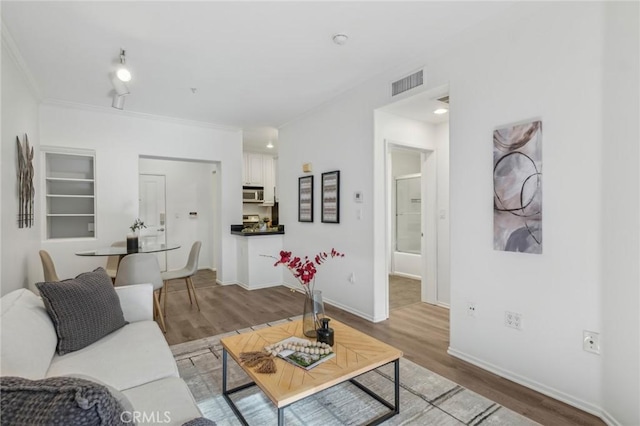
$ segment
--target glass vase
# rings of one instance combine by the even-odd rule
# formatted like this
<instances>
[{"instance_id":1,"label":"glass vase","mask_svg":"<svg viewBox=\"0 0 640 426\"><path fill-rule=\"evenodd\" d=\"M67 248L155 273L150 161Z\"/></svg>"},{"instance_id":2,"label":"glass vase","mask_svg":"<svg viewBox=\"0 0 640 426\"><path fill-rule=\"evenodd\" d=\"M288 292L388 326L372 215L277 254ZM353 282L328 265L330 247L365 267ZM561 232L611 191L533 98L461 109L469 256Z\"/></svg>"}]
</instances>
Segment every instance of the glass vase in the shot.
<instances>
[{"instance_id":1,"label":"glass vase","mask_svg":"<svg viewBox=\"0 0 640 426\"><path fill-rule=\"evenodd\" d=\"M316 330L322 326L322 318L324 318L324 306L322 296L322 292L319 290L314 290L311 294L305 293L303 316L303 332L306 337L316 337Z\"/></svg>"}]
</instances>

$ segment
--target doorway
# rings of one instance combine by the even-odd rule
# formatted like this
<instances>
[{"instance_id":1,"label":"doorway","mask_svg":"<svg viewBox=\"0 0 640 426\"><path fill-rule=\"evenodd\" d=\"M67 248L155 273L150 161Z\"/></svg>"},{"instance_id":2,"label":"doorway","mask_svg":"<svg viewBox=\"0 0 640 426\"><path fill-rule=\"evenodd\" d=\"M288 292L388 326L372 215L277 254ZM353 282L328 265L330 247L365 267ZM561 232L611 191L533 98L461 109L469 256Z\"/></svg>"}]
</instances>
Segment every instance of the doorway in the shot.
<instances>
[{"instance_id":1,"label":"doorway","mask_svg":"<svg viewBox=\"0 0 640 426\"><path fill-rule=\"evenodd\" d=\"M422 299L422 265L423 261L422 250L422 190L421 157L419 151L395 148L391 150L391 170L392 182L390 186L391 194L391 245L389 275L389 311L415 303L419 303Z\"/></svg>"},{"instance_id":2,"label":"doorway","mask_svg":"<svg viewBox=\"0 0 640 426\"><path fill-rule=\"evenodd\" d=\"M420 265L407 275L420 280L420 301L448 308L450 298L449 279L449 167L448 86L441 86L411 95L407 94L399 100L375 110L375 129L374 170L378 171L374 178L374 190L384 194L377 206L377 211L384 212L373 219L377 230L383 227L384 231L375 233L374 238L379 243L374 251L374 257L378 265L374 270L374 317L376 321L389 317L389 310L394 308L391 300L390 281L404 272L402 262L414 255ZM421 190L420 205L421 213L419 230L415 225L412 231L414 238L420 237L420 255L402 249L398 250L397 239L394 227L398 226L396 220L394 192L396 188L396 178L403 175L420 174ZM419 169L400 173L394 172L392 154L397 151L412 152L419 160ZM444 111L444 115L435 114Z\"/></svg>"},{"instance_id":3,"label":"doorway","mask_svg":"<svg viewBox=\"0 0 640 426\"><path fill-rule=\"evenodd\" d=\"M142 229L140 233L142 245L155 245L166 244L166 176L162 175L146 174L139 174L139 216L147 228ZM166 252L156 253L161 271L166 271L167 267Z\"/></svg>"},{"instance_id":4,"label":"doorway","mask_svg":"<svg viewBox=\"0 0 640 426\"><path fill-rule=\"evenodd\" d=\"M221 246L219 218L221 214L220 183L220 163L168 158L147 157L140 156L139 161L139 176L165 176L164 225L165 240L171 244L178 244L180 248L166 252L164 261L167 270L180 269L186 264L191 247L195 241L201 241L202 245L198 262L198 269L220 269ZM142 219L147 202L142 201L145 191L142 187L139 193L140 202L139 215ZM215 170L219 175L214 175Z\"/></svg>"}]
</instances>

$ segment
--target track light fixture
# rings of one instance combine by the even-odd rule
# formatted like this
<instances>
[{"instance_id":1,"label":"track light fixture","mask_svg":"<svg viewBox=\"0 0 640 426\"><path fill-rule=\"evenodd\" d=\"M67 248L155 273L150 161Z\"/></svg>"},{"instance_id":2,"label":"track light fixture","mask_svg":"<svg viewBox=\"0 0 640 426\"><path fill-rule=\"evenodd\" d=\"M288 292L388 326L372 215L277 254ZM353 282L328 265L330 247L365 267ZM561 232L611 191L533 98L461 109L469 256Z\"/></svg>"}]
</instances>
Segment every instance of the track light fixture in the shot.
<instances>
[{"instance_id":1,"label":"track light fixture","mask_svg":"<svg viewBox=\"0 0 640 426\"><path fill-rule=\"evenodd\" d=\"M113 93L112 107L123 111L125 98L128 94L122 95L120 95L116 93Z\"/></svg>"},{"instance_id":2,"label":"track light fixture","mask_svg":"<svg viewBox=\"0 0 640 426\"><path fill-rule=\"evenodd\" d=\"M131 74L129 70L126 66L125 50L121 48L120 55L120 63L116 72L116 75L119 80L123 82L129 82L132 78Z\"/></svg>"}]
</instances>

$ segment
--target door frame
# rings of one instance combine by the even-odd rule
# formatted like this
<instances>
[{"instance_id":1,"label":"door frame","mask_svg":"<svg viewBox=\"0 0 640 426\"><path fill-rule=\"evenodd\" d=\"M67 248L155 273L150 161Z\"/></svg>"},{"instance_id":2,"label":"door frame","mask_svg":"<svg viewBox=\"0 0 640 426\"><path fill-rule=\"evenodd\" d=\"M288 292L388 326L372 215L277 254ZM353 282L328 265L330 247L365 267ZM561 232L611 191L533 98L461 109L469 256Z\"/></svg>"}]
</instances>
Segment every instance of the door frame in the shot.
<instances>
[{"instance_id":1,"label":"door frame","mask_svg":"<svg viewBox=\"0 0 640 426\"><path fill-rule=\"evenodd\" d=\"M392 211L392 187L394 180L392 170L392 159L391 154L393 150L419 152L421 160L421 190L423 202L421 208L421 253L423 257L421 276L421 301L437 305L437 187L436 154L434 150L423 148L407 142L385 139L384 144L385 172L385 253L386 257L385 268L385 297L386 317L389 318L389 277L393 246L392 229L393 216Z\"/></svg>"}]
</instances>

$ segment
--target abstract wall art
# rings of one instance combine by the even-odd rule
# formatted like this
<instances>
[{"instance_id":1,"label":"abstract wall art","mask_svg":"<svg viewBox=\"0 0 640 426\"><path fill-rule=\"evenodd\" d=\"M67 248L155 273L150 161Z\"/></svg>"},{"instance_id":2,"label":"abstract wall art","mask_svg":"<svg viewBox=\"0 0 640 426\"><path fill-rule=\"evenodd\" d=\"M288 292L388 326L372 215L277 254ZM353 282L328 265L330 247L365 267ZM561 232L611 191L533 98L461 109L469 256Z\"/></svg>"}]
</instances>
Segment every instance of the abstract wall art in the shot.
<instances>
[{"instance_id":1,"label":"abstract wall art","mask_svg":"<svg viewBox=\"0 0 640 426\"><path fill-rule=\"evenodd\" d=\"M494 250L540 254L542 251L542 121L533 121L523 124L513 125L495 130L493 134L493 154L494 210Z\"/></svg>"},{"instance_id":2,"label":"abstract wall art","mask_svg":"<svg viewBox=\"0 0 640 426\"><path fill-rule=\"evenodd\" d=\"M301 177L299 178L298 199L298 222L313 222L313 175Z\"/></svg>"},{"instance_id":3,"label":"abstract wall art","mask_svg":"<svg viewBox=\"0 0 640 426\"><path fill-rule=\"evenodd\" d=\"M322 173L322 177L321 196L322 200L321 221L325 223L340 223L340 171L334 171L332 172Z\"/></svg>"}]
</instances>

